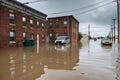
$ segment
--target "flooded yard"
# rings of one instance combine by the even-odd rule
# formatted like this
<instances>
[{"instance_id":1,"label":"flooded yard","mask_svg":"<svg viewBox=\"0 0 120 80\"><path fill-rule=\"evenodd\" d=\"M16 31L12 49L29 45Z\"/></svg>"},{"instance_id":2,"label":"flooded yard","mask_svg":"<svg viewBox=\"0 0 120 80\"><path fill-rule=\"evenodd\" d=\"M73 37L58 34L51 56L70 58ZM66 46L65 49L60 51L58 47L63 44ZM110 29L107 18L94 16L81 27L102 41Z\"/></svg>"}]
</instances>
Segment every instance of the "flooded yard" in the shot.
<instances>
[{"instance_id":1,"label":"flooded yard","mask_svg":"<svg viewBox=\"0 0 120 80\"><path fill-rule=\"evenodd\" d=\"M32 47L21 47L4 49L0 49L0 80L116 80L116 77L119 73L118 68L119 70L119 63L116 64L117 57L118 53L117 48L115 45L111 46L101 46L100 40L96 41L91 40L89 44L83 45L85 44L80 45L76 44L69 45L62 45L46 44L42 44Z\"/></svg>"}]
</instances>

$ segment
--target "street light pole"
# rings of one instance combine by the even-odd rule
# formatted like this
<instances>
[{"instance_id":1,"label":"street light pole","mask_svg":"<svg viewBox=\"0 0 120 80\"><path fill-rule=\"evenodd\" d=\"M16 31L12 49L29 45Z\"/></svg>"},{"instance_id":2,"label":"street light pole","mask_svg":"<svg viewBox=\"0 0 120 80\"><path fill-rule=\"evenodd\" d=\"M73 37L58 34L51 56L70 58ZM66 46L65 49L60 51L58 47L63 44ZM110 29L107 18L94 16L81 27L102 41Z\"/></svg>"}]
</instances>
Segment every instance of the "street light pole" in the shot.
<instances>
[{"instance_id":1,"label":"street light pole","mask_svg":"<svg viewBox=\"0 0 120 80\"><path fill-rule=\"evenodd\" d=\"M90 23L88 26L88 41L90 38Z\"/></svg>"},{"instance_id":2,"label":"street light pole","mask_svg":"<svg viewBox=\"0 0 120 80\"><path fill-rule=\"evenodd\" d=\"M117 0L117 14L118 18L117 16L118 21L117 19L118 23L118 43L120 43L120 33L119 28L120 30L119 25L119 0Z\"/></svg>"},{"instance_id":3,"label":"street light pole","mask_svg":"<svg viewBox=\"0 0 120 80\"><path fill-rule=\"evenodd\" d=\"M115 25L115 20L117 19L112 19L114 23L114 42L115 44L115 39L116 37L115 36L116 32L115 28L116 30Z\"/></svg>"},{"instance_id":4,"label":"street light pole","mask_svg":"<svg viewBox=\"0 0 120 80\"><path fill-rule=\"evenodd\" d=\"M111 24L111 32L112 42L113 40L113 26Z\"/></svg>"}]
</instances>

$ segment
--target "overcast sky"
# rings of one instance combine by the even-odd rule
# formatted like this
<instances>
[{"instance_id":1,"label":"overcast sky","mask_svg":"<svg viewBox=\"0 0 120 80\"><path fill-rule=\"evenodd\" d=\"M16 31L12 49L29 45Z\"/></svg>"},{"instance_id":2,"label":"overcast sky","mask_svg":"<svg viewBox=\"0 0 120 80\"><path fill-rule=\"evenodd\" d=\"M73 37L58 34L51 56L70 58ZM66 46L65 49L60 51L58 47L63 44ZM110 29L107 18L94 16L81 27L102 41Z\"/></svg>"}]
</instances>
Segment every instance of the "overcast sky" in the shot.
<instances>
[{"instance_id":1,"label":"overcast sky","mask_svg":"<svg viewBox=\"0 0 120 80\"><path fill-rule=\"evenodd\" d=\"M115 18L117 19L116 4L116 2L111 2L114 0L49 0L45 1L44 0L34 3L26 4L31 7L48 15L48 17L69 15L73 15L80 23L79 27L79 31L83 33L87 33L88 31L88 24L90 24L90 31L92 36L105 35L106 35L110 32L110 28L113 23L112 19ZM23 3L30 1L37 1L35 0L17 0ZM92 28L93 27L95 28Z\"/></svg>"}]
</instances>

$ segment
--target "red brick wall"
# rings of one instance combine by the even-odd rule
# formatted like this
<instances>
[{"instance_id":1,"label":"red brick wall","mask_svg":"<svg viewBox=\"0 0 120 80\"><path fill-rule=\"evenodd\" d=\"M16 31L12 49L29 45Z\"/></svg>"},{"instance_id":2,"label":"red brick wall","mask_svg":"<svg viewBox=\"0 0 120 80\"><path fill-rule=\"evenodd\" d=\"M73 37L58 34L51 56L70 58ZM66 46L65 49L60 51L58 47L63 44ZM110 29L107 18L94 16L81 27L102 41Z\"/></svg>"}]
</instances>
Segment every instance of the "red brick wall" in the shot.
<instances>
[{"instance_id":1,"label":"red brick wall","mask_svg":"<svg viewBox=\"0 0 120 80\"><path fill-rule=\"evenodd\" d=\"M74 17L71 17L71 34L72 38L71 39L73 43L77 43L78 41L78 37L79 25L79 21L78 23Z\"/></svg>"},{"instance_id":2,"label":"red brick wall","mask_svg":"<svg viewBox=\"0 0 120 80\"><path fill-rule=\"evenodd\" d=\"M52 30L53 32L53 38L49 41L54 42L55 38L56 31L57 33L58 31L60 36L64 35L64 32L68 32L67 33L69 37L70 35L71 43L78 42L78 28L77 30L79 23L73 16L65 16L61 17L49 18L47 22L40 20L42 19L38 19L34 17L21 12L20 11L12 10L4 6L1 6L0 4L0 47L2 47L23 46L23 32L27 32L27 39L30 39L31 37L31 33L35 34L34 35L34 39L36 44L37 38L37 34L40 34L40 44L46 42L46 35L49 36L49 34ZM16 40L15 42L17 43L10 43L10 41L9 34L10 30L15 30L16 32ZM15 25L10 25L9 22L9 13L11 12L15 14ZM26 17L27 21L26 27L23 27L22 24L22 18L23 16ZM31 18L34 22L33 28L30 27L30 20ZM65 18L67 19L67 27L65 28L63 23ZM49 23L51 19L53 23L53 24L52 28L49 28ZM60 27L56 28L56 22L57 18L59 22L59 26ZM41 28L37 29L37 21L39 21L41 26L39 27ZM41 23L43 22L45 26L44 25L44 29L43 30ZM45 36L43 40L42 38L42 35L44 32ZM74 37L73 33L74 33L76 37Z\"/></svg>"},{"instance_id":3,"label":"red brick wall","mask_svg":"<svg viewBox=\"0 0 120 80\"><path fill-rule=\"evenodd\" d=\"M7 18L9 16L7 15L8 11L6 7L5 9L4 7L0 5L0 47L4 46L8 46L7 42L8 44L8 35L9 37L8 32L9 32L8 29L9 28L8 23L9 22Z\"/></svg>"},{"instance_id":4,"label":"red brick wall","mask_svg":"<svg viewBox=\"0 0 120 80\"><path fill-rule=\"evenodd\" d=\"M45 29L47 28L42 29L42 27L41 25L39 29L37 29L36 25L37 27L37 22L38 20L41 24L43 21L43 23L45 22L40 19L38 19L29 15L25 14L15 10L11 10L13 11L11 12L15 14L15 25L10 25L9 22L9 14L11 9L8 8L0 5L0 47L8 47L15 46L13 47L18 46L23 46L23 32L27 32L27 39L30 39L31 35L32 32L34 34L35 44L37 40L37 34L40 34L40 39L40 43L44 43L47 41L45 41L46 39L44 38L44 41L41 37L42 37L42 33L45 33L46 35ZM17 43L10 43L9 34L10 30L15 30L16 32L16 40L15 42ZM27 20L27 24L26 27L23 27L22 24L22 17L25 16ZM30 25L30 19L33 19L34 23L33 27L31 30Z\"/></svg>"},{"instance_id":5,"label":"red brick wall","mask_svg":"<svg viewBox=\"0 0 120 80\"><path fill-rule=\"evenodd\" d=\"M73 42L77 43L78 41L78 32L79 22L72 16L62 16L64 17L59 17L49 18L47 22L47 27L48 31L47 35L49 35L50 32L53 31L53 39L52 37L51 42L54 42L55 40L55 32L59 32L59 35L62 36L64 35L64 32L68 32L67 33L69 37L70 35L71 43L75 43ZM65 28L63 23L65 18L67 19L67 27ZM59 22L59 26L60 27L56 28L56 20L60 21ZM49 23L51 20L53 24L52 28L49 28ZM73 33L77 35L74 36L76 36L74 39Z\"/></svg>"},{"instance_id":6,"label":"red brick wall","mask_svg":"<svg viewBox=\"0 0 120 80\"><path fill-rule=\"evenodd\" d=\"M50 41L50 42L54 42L55 41L56 33L57 31L59 34L59 36L63 36L64 34L64 32L68 32L69 33L67 29L68 27L69 26L65 27L64 26L63 21L65 20L63 19L67 17L59 17L59 18L49 18L47 22L48 26L47 24L48 34L48 36L51 31L53 33L53 37ZM51 20L53 24L52 28L49 27L49 23ZM59 25L60 26L56 27L56 20L58 19L59 23Z\"/></svg>"}]
</instances>

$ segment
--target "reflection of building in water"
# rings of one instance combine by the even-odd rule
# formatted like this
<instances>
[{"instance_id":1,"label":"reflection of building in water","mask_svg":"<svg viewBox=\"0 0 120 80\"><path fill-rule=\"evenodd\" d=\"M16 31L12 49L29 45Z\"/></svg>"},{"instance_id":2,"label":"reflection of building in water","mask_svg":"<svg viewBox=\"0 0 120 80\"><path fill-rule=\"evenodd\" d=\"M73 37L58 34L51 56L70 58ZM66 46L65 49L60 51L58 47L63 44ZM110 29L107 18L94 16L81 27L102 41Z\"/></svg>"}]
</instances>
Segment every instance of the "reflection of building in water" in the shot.
<instances>
[{"instance_id":1,"label":"reflection of building in water","mask_svg":"<svg viewBox=\"0 0 120 80\"><path fill-rule=\"evenodd\" d=\"M79 56L78 45L76 45L73 47L66 48L68 49L64 51L59 50L55 50L54 48L56 47L54 45L53 49L54 50L49 51L49 52L46 58L47 59L45 63L48 69L62 69L69 70L73 70L73 67L75 67L77 62L78 62ZM61 46L65 48L67 46Z\"/></svg>"},{"instance_id":2,"label":"reflection of building in water","mask_svg":"<svg viewBox=\"0 0 120 80\"><path fill-rule=\"evenodd\" d=\"M52 45L40 45L39 52L38 51L36 47L22 47L9 49L9 47L6 51L6 49L0 49L0 80L34 80L39 77L43 74L45 73L44 70L44 66L46 66L50 69L61 69L70 70L74 70L73 68L75 67L77 63L79 58L79 54L78 47L77 45L72 46L74 47L69 46L66 51L58 51L53 48L56 46Z\"/></svg>"},{"instance_id":3,"label":"reflection of building in water","mask_svg":"<svg viewBox=\"0 0 120 80\"><path fill-rule=\"evenodd\" d=\"M32 80L37 79L35 78L42 76L40 75L44 74L44 65L43 65L41 56L34 51L32 54L27 53L23 51L23 48L16 48L18 49L14 49L5 51L6 50L2 51L1 49L0 60L0 66L1 64L0 71L0 80ZM6 55L1 55L3 53Z\"/></svg>"},{"instance_id":4,"label":"reflection of building in water","mask_svg":"<svg viewBox=\"0 0 120 80\"><path fill-rule=\"evenodd\" d=\"M117 80L120 80L120 47L119 45L118 54L118 58L117 63L116 72L117 78L116 76Z\"/></svg>"}]
</instances>

